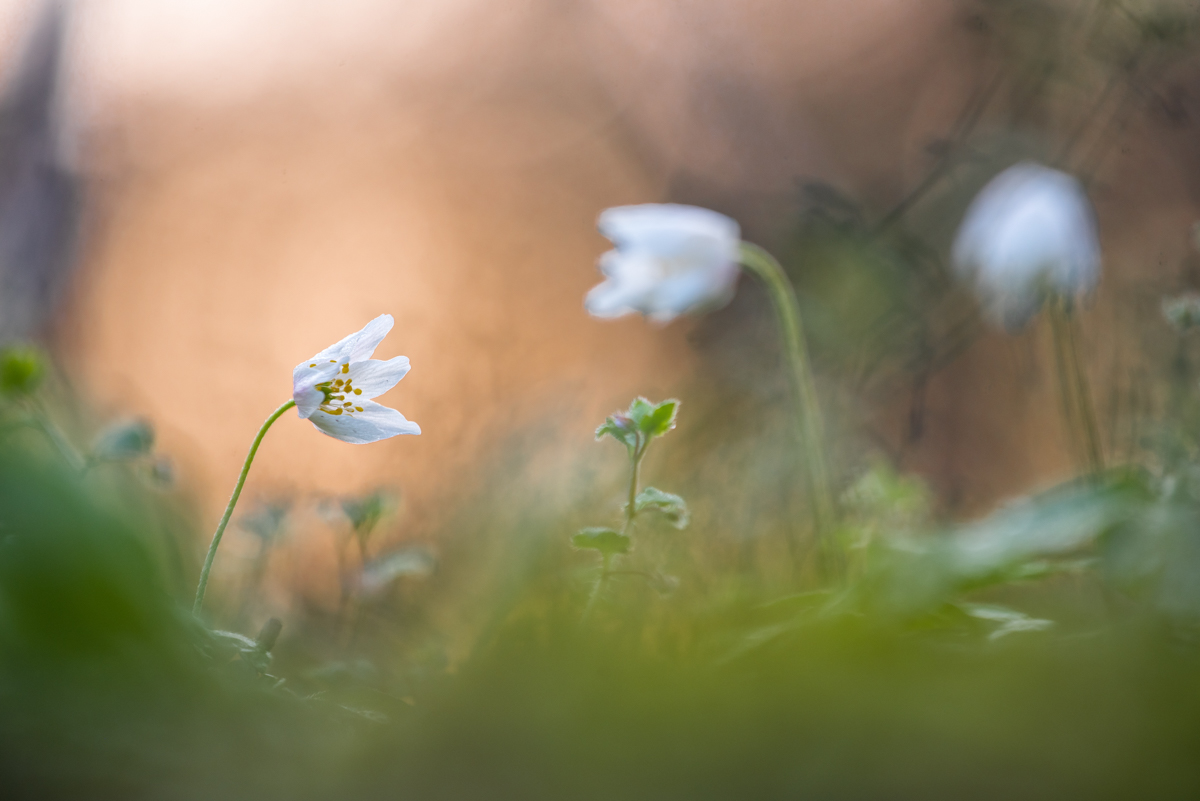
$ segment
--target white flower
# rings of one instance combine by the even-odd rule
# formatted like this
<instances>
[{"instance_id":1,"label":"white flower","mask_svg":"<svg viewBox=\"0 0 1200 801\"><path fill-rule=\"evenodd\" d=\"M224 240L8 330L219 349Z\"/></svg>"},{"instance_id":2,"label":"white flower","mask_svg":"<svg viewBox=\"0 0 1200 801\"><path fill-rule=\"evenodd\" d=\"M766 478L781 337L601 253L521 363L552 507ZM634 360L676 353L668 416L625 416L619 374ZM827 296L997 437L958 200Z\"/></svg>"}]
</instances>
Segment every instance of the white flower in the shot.
<instances>
[{"instance_id":1,"label":"white flower","mask_svg":"<svg viewBox=\"0 0 1200 801\"><path fill-rule=\"evenodd\" d=\"M708 209L674 204L646 204L606 209L599 217L597 229L617 247L601 256L599 267L607 279L592 289L585 298L585 309L595 317L610 318L638 312L664 324L682 313L721 307L732 298L739 273L740 228L734 220Z\"/></svg>"},{"instance_id":2,"label":"white flower","mask_svg":"<svg viewBox=\"0 0 1200 801\"><path fill-rule=\"evenodd\" d=\"M1022 162L1004 171L989 182L969 206L954 243L953 258L958 272L973 283L989 317L1011 330L1021 327L1034 315L1047 295L1071 297L1094 290L1099 280L1101 258L1095 219L1088 199L1080 183L1070 175L1035 163Z\"/></svg>"},{"instance_id":3,"label":"white flower","mask_svg":"<svg viewBox=\"0 0 1200 801\"><path fill-rule=\"evenodd\" d=\"M362 329L296 366L293 372L293 398L301 418L307 418L323 433L351 444L365 444L401 434L420 434L420 428L397 411L370 400L392 388L410 369L408 357L401 356L385 361L370 359L372 353L394 325L393 316L385 314L374 319Z\"/></svg>"}]
</instances>

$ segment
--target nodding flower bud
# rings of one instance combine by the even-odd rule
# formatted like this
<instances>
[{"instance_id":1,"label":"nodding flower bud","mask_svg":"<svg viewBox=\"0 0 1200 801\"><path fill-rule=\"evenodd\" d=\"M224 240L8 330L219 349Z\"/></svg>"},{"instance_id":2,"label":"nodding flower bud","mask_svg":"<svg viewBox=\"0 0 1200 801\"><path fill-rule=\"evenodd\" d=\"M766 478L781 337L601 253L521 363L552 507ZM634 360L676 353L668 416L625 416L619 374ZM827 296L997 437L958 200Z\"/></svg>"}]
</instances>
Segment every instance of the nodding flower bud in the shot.
<instances>
[{"instance_id":1,"label":"nodding flower bud","mask_svg":"<svg viewBox=\"0 0 1200 801\"><path fill-rule=\"evenodd\" d=\"M956 236L952 257L958 274L971 283L991 321L1009 330L1020 329L1034 316L1048 296L1070 298L1093 291L1099 282L1101 259L1097 230L1092 208L1081 184L1071 175L1034 163L1022 162L997 175L972 201Z\"/></svg>"},{"instance_id":2,"label":"nodding flower bud","mask_svg":"<svg viewBox=\"0 0 1200 801\"><path fill-rule=\"evenodd\" d=\"M1162 302L1162 313L1167 322L1179 332L1184 333L1200 326L1200 294L1194 293L1188 293L1172 298L1164 298Z\"/></svg>"},{"instance_id":3,"label":"nodding flower bud","mask_svg":"<svg viewBox=\"0 0 1200 801\"><path fill-rule=\"evenodd\" d=\"M601 256L599 267L607 279L592 289L585 298L585 307L592 316L610 318L639 313L664 324L685 313L702 311L726 305L733 296L739 273L740 228L732 218L704 208L674 204L645 204L610 208L601 214L597 224L600 232L614 243L615 248Z\"/></svg>"},{"instance_id":4,"label":"nodding flower bud","mask_svg":"<svg viewBox=\"0 0 1200 801\"><path fill-rule=\"evenodd\" d=\"M40 351L29 345L16 345L0 349L0 394L12 396L20 396L32 394L39 386L44 375L44 358Z\"/></svg>"}]
</instances>

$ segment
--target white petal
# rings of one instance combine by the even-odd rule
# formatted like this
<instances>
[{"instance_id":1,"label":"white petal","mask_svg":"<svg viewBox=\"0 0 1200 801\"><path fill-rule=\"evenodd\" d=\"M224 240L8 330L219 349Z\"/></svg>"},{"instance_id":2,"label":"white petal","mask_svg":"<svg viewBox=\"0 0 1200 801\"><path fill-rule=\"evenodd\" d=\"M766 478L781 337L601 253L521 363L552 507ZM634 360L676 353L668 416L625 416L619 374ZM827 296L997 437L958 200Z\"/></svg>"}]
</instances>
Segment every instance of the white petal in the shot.
<instances>
[{"instance_id":1,"label":"white petal","mask_svg":"<svg viewBox=\"0 0 1200 801\"><path fill-rule=\"evenodd\" d=\"M386 361L372 359L351 363L348 378L353 384L356 390L362 390L361 394L346 398L351 401L356 398L367 400L383 394L396 385L410 370L409 359L403 355Z\"/></svg>"},{"instance_id":2,"label":"white petal","mask_svg":"<svg viewBox=\"0 0 1200 801\"><path fill-rule=\"evenodd\" d=\"M351 444L365 444L403 434L421 434L420 427L415 423L408 421L402 414L395 410L370 401L364 401L359 404L365 411L352 414L332 415L322 411L316 411L309 419L322 433Z\"/></svg>"},{"instance_id":3,"label":"white petal","mask_svg":"<svg viewBox=\"0 0 1200 801\"><path fill-rule=\"evenodd\" d=\"M617 317L635 310L663 323L680 314L717 307L730 301L739 273L740 228L733 219L707 209L670 204L647 204L607 209L598 220L599 230L616 244L617 249L602 255L599 266L608 280L593 289L584 301L587 311L597 317Z\"/></svg>"},{"instance_id":4,"label":"white petal","mask_svg":"<svg viewBox=\"0 0 1200 801\"><path fill-rule=\"evenodd\" d=\"M379 344L395 324L391 315L384 314L370 321L363 329L348 336L314 356L309 362L343 362L369 358Z\"/></svg>"},{"instance_id":5,"label":"white petal","mask_svg":"<svg viewBox=\"0 0 1200 801\"><path fill-rule=\"evenodd\" d=\"M666 232L675 232L682 235L702 236L713 241L735 246L740 240L740 229L736 221L720 213L700 207L676 204L641 204L610 208L600 214L597 225L600 232L620 247L640 244L654 240Z\"/></svg>"},{"instance_id":6,"label":"white petal","mask_svg":"<svg viewBox=\"0 0 1200 801\"><path fill-rule=\"evenodd\" d=\"M321 361L308 360L295 367L293 373L293 400L295 400L300 417L307 418L312 414L324 399L323 393L315 389L316 385L334 378L340 369L340 365L327 360Z\"/></svg>"},{"instance_id":7,"label":"white petal","mask_svg":"<svg viewBox=\"0 0 1200 801\"><path fill-rule=\"evenodd\" d=\"M394 318L389 314L383 314L371 321L358 333L358 337L349 353L349 357L352 362L370 358L378 346L394 326Z\"/></svg>"},{"instance_id":8,"label":"white petal","mask_svg":"<svg viewBox=\"0 0 1200 801\"><path fill-rule=\"evenodd\" d=\"M646 312L661 320L663 314L675 315L723 307L732 299L740 271L735 265L717 264L708 267L674 275L660 282L652 294Z\"/></svg>"},{"instance_id":9,"label":"white petal","mask_svg":"<svg viewBox=\"0 0 1200 801\"><path fill-rule=\"evenodd\" d=\"M585 308L588 313L596 317L609 319L623 316L637 311L631 303L628 294L617 281L607 280L592 288L585 297L584 302Z\"/></svg>"},{"instance_id":10,"label":"white petal","mask_svg":"<svg viewBox=\"0 0 1200 801\"><path fill-rule=\"evenodd\" d=\"M1101 256L1093 212L1082 186L1072 176L1028 161L1005 170L988 183L970 205L955 240L953 258L957 272L975 283L976 291L994 319L1001 320L1010 328L1023 324L1036 311L1046 291L1069 295L1091 292L1099 281Z\"/></svg>"}]
</instances>

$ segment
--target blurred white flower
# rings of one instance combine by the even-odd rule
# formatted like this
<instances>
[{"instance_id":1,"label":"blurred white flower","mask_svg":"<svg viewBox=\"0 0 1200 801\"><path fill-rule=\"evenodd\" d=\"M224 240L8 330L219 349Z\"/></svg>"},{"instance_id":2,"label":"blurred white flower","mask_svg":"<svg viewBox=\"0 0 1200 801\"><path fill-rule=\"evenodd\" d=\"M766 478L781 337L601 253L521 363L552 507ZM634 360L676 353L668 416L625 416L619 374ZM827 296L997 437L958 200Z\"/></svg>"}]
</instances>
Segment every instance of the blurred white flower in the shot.
<instances>
[{"instance_id":1,"label":"blurred white flower","mask_svg":"<svg viewBox=\"0 0 1200 801\"><path fill-rule=\"evenodd\" d=\"M969 206L953 247L953 259L958 273L972 282L989 318L1011 330L1022 327L1038 310L1046 297L1052 295L1070 297L1092 291L1099 281L1101 256L1095 220L1088 198L1079 182L1068 174L1034 163L1022 162L1001 173L985 186Z\"/></svg>"},{"instance_id":2,"label":"blurred white flower","mask_svg":"<svg viewBox=\"0 0 1200 801\"><path fill-rule=\"evenodd\" d=\"M392 388L410 369L408 357L401 356L385 361L370 359L373 352L394 325L393 316L385 314L374 319L362 329L298 365L293 372L293 395L300 417L309 419L323 433L349 443L364 444L403 434L420 434L420 428L397 411L370 400Z\"/></svg>"},{"instance_id":3,"label":"blurred white flower","mask_svg":"<svg viewBox=\"0 0 1200 801\"><path fill-rule=\"evenodd\" d=\"M670 204L646 204L606 209L599 217L597 229L617 247L601 256L599 267L607 279L592 289L585 298L585 309L595 317L611 318L637 312L663 324L684 313L721 307L732 298L740 271L739 266L740 228L734 220L711 210L690 206Z\"/></svg>"}]
</instances>

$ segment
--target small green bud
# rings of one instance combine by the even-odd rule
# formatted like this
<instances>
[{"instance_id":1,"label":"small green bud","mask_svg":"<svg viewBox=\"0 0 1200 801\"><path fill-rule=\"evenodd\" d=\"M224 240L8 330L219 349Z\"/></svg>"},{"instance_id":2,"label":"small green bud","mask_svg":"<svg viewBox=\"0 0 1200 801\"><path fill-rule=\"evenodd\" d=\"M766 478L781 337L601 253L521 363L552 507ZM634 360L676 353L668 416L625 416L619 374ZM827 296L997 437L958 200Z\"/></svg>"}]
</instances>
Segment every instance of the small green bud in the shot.
<instances>
[{"instance_id":1,"label":"small green bud","mask_svg":"<svg viewBox=\"0 0 1200 801\"><path fill-rule=\"evenodd\" d=\"M44 357L38 349L28 345L14 345L0 349L0 393L7 395L28 395L34 392L40 384L44 374Z\"/></svg>"}]
</instances>

